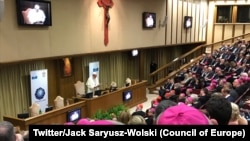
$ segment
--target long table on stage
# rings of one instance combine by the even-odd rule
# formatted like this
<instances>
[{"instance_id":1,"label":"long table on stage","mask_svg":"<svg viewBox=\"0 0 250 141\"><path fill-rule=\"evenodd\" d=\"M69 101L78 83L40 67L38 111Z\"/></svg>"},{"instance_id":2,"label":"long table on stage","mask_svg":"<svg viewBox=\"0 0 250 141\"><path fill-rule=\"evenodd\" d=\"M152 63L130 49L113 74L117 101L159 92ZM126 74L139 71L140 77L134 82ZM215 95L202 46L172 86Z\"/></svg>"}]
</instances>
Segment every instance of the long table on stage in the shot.
<instances>
[{"instance_id":1,"label":"long table on stage","mask_svg":"<svg viewBox=\"0 0 250 141\"><path fill-rule=\"evenodd\" d=\"M76 98L76 101L85 101L86 103L87 117L88 117L92 118L94 115L98 110L102 110L104 111L112 107L117 105L122 104L129 108L130 108L146 101L147 101L146 92L146 86L147 82L145 79L144 81L138 82L127 87L123 87L116 90L117 91L109 92L107 93L97 97L89 98ZM132 99L131 99L128 101L123 101L123 92L127 92L125 91L131 91L132 93Z\"/></svg>"},{"instance_id":2,"label":"long table on stage","mask_svg":"<svg viewBox=\"0 0 250 141\"><path fill-rule=\"evenodd\" d=\"M42 124L50 125L65 124L63 123L67 122L67 112L72 110L80 108L81 110L81 117L87 117L86 108L86 102L84 101L80 101L66 106L62 108L53 110L39 115L37 116L31 117L24 119L16 118L18 117L3 116L3 120L11 122L15 126L19 126L21 130L28 130L30 124L31 125L37 125L35 124L44 125Z\"/></svg>"}]
</instances>

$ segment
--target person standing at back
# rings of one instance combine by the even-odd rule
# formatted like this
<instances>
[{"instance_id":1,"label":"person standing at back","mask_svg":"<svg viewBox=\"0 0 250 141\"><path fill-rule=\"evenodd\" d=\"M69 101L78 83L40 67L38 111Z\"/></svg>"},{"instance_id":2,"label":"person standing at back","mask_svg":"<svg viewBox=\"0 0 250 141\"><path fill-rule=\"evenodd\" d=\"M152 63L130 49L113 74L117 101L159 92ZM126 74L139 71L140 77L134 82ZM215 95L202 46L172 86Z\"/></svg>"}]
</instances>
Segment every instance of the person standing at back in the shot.
<instances>
[{"instance_id":1,"label":"person standing at back","mask_svg":"<svg viewBox=\"0 0 250 141\"><path fill-rule=\"evenodd\" d=\"M89 77L86 83L88 90L87 88L87 93L89 93L93 92L97 90L99 90L100 82L99 84L99 79L97 75L97 72L93 72L92 74L93 75Z\"/></svg>"},{"instance_id":2,"label":"person standing at back","mask_svg":"<svg viewBox=\"0 0 250 141\"><path fill-rule=\"evenodd\" d=\"M16 141L16 136L14 132L14 128L13 124L7 121L3 121L1 122L0 123L0 141Z\"/></svg>"},{"instance_id":3,"label":"person standing at back","mask_svg":"<svg viewBox=\"0 0 250 141\"><path fill-rule=\"evenodd\" d=\"M152 73L157 70L158 66L156 62L155 61L151 61L150 68L150 73ZM155 83L156 80L157 82L157 75L154 75L152 78L153 83Z\"/></svg>"}]
</instances>

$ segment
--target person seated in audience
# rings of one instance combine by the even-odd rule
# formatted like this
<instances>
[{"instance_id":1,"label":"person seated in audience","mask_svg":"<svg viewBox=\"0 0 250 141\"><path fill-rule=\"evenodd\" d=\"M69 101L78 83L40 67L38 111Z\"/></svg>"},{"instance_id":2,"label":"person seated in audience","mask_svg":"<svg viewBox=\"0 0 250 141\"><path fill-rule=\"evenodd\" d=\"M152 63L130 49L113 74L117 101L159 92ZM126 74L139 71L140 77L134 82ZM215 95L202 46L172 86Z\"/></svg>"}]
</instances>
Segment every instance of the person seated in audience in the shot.
<instances>
[{"instance_id":1,"label":"person seated in audience","mask_svg":"<svg viewBox=\"0 0 250 141\"><path fill-rule=\"evenodd\" d=\"M125 85L126 87L131 86L132 82L130 78L126 78L125 83Z\"/></svg>"},{"instance_id":2,"label":"person seated in audience","mask_svg":"<svg viewBox=\"0 0 250 141\"><path fill-rule=\"evenodd\" d=\"M233 102L237 99L234 99L234 97L230 95L230 88L226 87L223 87L221 91L222 96L230 102Z\"/></svg>"},{"instance_id":3,"label":"person seated in audience","mask_svg":"<svg viewBox=\"0 0 250 141\"><path fill-rule=\"evenodd\" d=\"M216 80L211 80L213 81L209 84L210 85L206 87L210 93L211 92L212 92L216 90L217 85Z\"/></svg>"},{"instance_id":4,"label":"person seated in audience","mask_svg":"<svg viewBox=\"0 0 250 141\"><path fill-rule=\"evenodd\" d=\"M225 59L226 59L226 61L230 62L234 62L235 58L235 55L230 49L226 51L227 53L227 55Z\"/></svg>"},{"instance_id":5,"label":"person seated in audience","mask_svg":"<svg viewBox=\"0 0 250 141\"><path fill-rule=\"evenodd\" d=\"M220 79L219 78L218 84L215 89L215 92L221 92L221 90L224 86L226 82L226 79L224 78Z\"/></svg>"},{"instance_id":6,"label":"person seated in audience","mask_svg":"<svg viewBox=\"0 0 250 141\"><path fill-rule=\"evenodd\" d=\"M234 79L233 84L233 86L238 95L240 96L247 90L249 86L245 83L242 83L244 82L240 79Z\"/></svg>"},{"instance_id":7,"label":"person seated in audience","mask_svg":"<svg viewBox=\"0 0 250 141\"><path fill-rule=\"evenodd\" d=\"M219 66L220 62L220 58L217 58L213 59L213 60L210 66L211 67L214 69Z\"/></svg>"},{"instance_id":8,"label":"person seated in audience","mask_svg":"<svg viewBox=\"0 0 250 141\"><path fill-rule=\"evenodd\" d=\"M14 127L13 124L7 121L1 121L0 124L0 141L20 141L17 139L19 139L16 135L14 131Z\"/></svg>"},{"instance_id":9,"label":"person seated in audience","mask_svg":"<svg viewBox=\"0 0 250 141\"><path fill-rule=\"evenodd\" d=\"M225 64L225 59L220 59L220 63L216 66L218 67L222 70L221 71L225 69L226 65Z\"/></svg>"},{"instance_id":10,"label":"person seated in audience","mask_svg":"<svg viewBox=\"0 0 250 141\"><path fill-rule=\"evenodd\" d=\"M202 71L202 67L200 66L199 62L197 63L193 66L191 67L191 71L192 73L198 75L196 76L200 76Z\"/></svg>"},{"instance_id":11,"label":"person seated in audience","mask_svg":"<svg viewBox=\"0 0 250 141\"><path fill-rule=\"evenodd\" d=\"M232 102L231 101L232 110L231 119L230 117L229 125L248 125L248 122L246 118L240 115L240 110L238 105Z\"/></svg>"},{"instance_id":12,"label":"person seated in audience","mask_svg":"<svg viewBox=\"0 0 250 141\"><path fill-rule=\"evenodd\" d=\"M144 117L140 115L133 115L128 122L128 125L147 125L146 121Z\"/></svg>"},{"instance_id":13,"label":"person seated in audience","mask_svg":"<svg viewBox=\"0 0 250 141\"><path fill-rule=\"evenodd\" d=\"M112 81L110 85L109 93L110 92L112 92L117 90L117 83L113 81Z\"/></svg>"},{"instance_id":14,"label":"person seated in audience","mask_svg":"<svg viewBox=\"0 0 250 141\"><path fill-rule=\"evenodd\" d=\"M207 73L204 77L205 82L205 86L209 86L212 80L214 79L215 73L212 68L213 67L208 67L208 69Z\"/></svg>"},{"instance_id":15,"label":"person seated in audience","mask_svg":"<svg viewBox=\"0 0 250 141\"><path fill-rule=\"evenodd\" d=\"M165 83L164 88L166 92L169 91L173 90L174 88L174 79L168 79L167 83Z\"/></svg>"},{"instance_id":16,"label":"person seated in audience","mask_svg":"<svg viewBox=\"0 0 250 141\"><path fill-rule=\"evenodd\" d=\"M228 82L226 82L223 87L228 87L230 90L230 95L235 99L236 99L240 96L239 95L237 92L233 87L232 83Z\"/></svg>"},{"instance_id":17,"label":"person seated in audience","mask_svg":"<svg viewBox=\"0 0 250 141\"><path fill-rule=\"evenodd\" d=\"M180 93L182 94L179 94L177 102L179 103L180 102L185 103L186 97L185 93Z\"/></svg>"},{"instance_id":18,"label":"person seated in audience","mask_svg":"<svg viewBox=\"0 0 250 141\"><path fill-rule=\"evenodd\" d=\"M202 109L206 102L210 99L210 95L208 89L206 88L202 88L200 91L198 102L195 106L194 104L195 108Z\"/></svg>"},{"instance_id":19,"label":"person seated in audience","mask_svg":"<svg viewBox=\"0 0 250 141\"><path fill-rule=\"evenodd\" d=\"M191 106L187 106L186 104L182 103L179 104L174 106L172 106L170 107L165 110L157 117L156 121L156 125L209 125L211 124L207 116L199 110Z\"/></svg>"},{"instance_id":20,"label":"person seated in audience","mask_svg":"<svg viewBox=\"0 0 250 141\"><path fill-rule=\"evenodd\" d=\"M220 48L218 49L223 52L227 49L230 44L228 44L224 42L223 42Z\"/></svg>"},{"instance_id":21,"label":"person seated in audience","mask_svg":"<svg viewBox=\"0 0 250 141\"><path fill-rule=\"evenodd\" d=\"M208 114L210 119L214 126L215 125L228 125L231 118L232 110L231 102L230 102L222 96L216 96L212 97L207 101L205 105L205 109L207 113Z\"/></svg>"},{"instance_id":22,"label":"person seated in audience","mask_svg":"<svg viewBox=\"0 0 250 141\"><path fill-rule=\"evenodd\" d=\"M193 106L193 101L192 97L189 96L185 98L185 104L188 106Z\"/></svg>"},{"instance_id":23,"label":"person seated in audience","mask_svg":"<svg viewBox=\"0 0 250 141\"><path fill-rule=\"evenodd\" d=\"M173 101L169 100L162 100L157 106L155 109L155 114L154 115L156 120L160 114L168 108L172 106L177 105L177 103Z\"/></svg>"},{"instance_id":24,"label":"person seated in audience","mask_svg":"<svg viewBox=\"0 0 250 141\"><path fill-rule=\"evenodd\" d=\"M137 115L141 115L139 116L145 117L146 115L146 114L143 110L143 105L142 104L138 104L136 107L135 113L134 111L132 114L132 116Z\"/></svg>"},{"instance_id":25,"label":"person seated in audience","mask_svg":"<svg viewBox=\"0 0 250 141\"><path fill-rule=\"evenodd\" d=\"M233 73L232 71L233 78L237 78L241 73L243 70L243 66L239 63L237 63L235 68L233 68Z\"/></svg>"},{"instance_id":26,"label":"person seated in audience","mask_svg":"<svg viewBox=\"0 0 250 141\"><path fill-rule=\"evenodd\" d=\"M146 120L147 125L153 125L154 123L154 116L155 108L148 108L146 111L145 122Z\"/></svg>"},{"instance_id":27,"label":"person seated in audience","mask_svg":"<svg viewBox=\"0 0 250 141\"><path fill-rule=\"evenodd\" d=\"M160 102L161 100L162 102L162 97L161 96L157 96L156 98L151 101L151 106L152 108L156 108L157 106Z\"/></svg>"},{"instance_id":28,"label":"person seated in audience","mask_svg":"<svg viewBox=\"0 0 250 141\"><path fill-rule=\"evenodd\" d=\"M185 96L190 96L193 91L193 89L191 88L187 88L185 94L187 95Z\"/></svg>"},{"instance_id":29,"label":"person seated in audience","mask_svg":"<svg viewBox=\"0 0 250 141\"><path fill-rule=\"evenodd\" d=\"M122 111L119 115L117 119L118 121L124 123L126 126L128 123L128 122L130 119L132 115L131 115L129 110L124 110L126 111Z\"/></svg>"},{"instance_id":30,"label":"person seated in audience","mask_svg":"<svg viewBox=\"0 0 250 141\"><path fill-rule=\"evenodd\" d=\"M196 94L191 94L190 96L192 99L192 106L196 108L198 103L199 96Z\"/></svg>"},{"instance_id":31,"label":"person seated in audience","mask_svg":"<svg viewBox=\"0 0 250 141\"><path fill-rule=\"evenodd\" d=\"M211 65L213 59L211 54L207 53L209 54L205 54L201 55L203 56L199 63L200 63L200 65L206 66L204 65L208 66Z\"/></svg>"},{"instance_id":32,"label":"person seated in audience","mask_svg":"<svg viewBox=\"0 0 250 141\"><path fill-rule=\"evenodd\" d=\"M190 74L190 79L189 80L185 82L184 87L185 88L193 88L194 87L197 80L197 78L195 74L190 73L189 76Z\"/></svg>"},{"instance_id":33,"label":"person seated in audience","mask_svg":"<svg viewBox=\"0 0 250 141\"><path fill-rule=\"evenodd\" d=\"M184 68L184 69L179 72L181 73L176 74L175 79L174 77L174 82L177 83L181 82L182 81L187 77L185 75L190 71L186 68Z\"/></svg>"}]
</instances>

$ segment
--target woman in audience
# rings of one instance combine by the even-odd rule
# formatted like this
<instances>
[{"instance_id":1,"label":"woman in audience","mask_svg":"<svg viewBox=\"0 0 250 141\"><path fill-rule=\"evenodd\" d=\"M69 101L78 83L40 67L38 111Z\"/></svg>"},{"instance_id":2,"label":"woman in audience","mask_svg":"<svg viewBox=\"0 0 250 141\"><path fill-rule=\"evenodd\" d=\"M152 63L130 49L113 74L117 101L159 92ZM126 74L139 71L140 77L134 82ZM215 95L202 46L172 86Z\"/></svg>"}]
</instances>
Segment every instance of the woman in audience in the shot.
<instances>
[{"instance_id":1,"label":"woman in audience","mask_svg":"<svg viewBox=\"0 0 250 141\"><path fill-rule=\"evenodd\" d=\"M232 102L231 103L232 109L232 113L231 118L229 122L229 125L248 125L248 121L244 118L246 117L242 117L240 114L239 106L236 104Z\"/></svg>"},{"instance_id":2,"label":"woman in audience","mask_svg":"<svg viewBox=\"0 0 250 141\"><path fill-rule=\"evenodd\" d=\"M128 122L128 125L147 125L145 118L139 115L135 115L133 116L132 116Z\"/></svg>"},{"instance_id":3,"label":"woman in audience","mask_svg":"<svg viewBox=\"0 0 250 141\"><path fill-rule=\"evenodd\" d=\"M127 125L129 120L130 120L131 116L130 112L127 110L123 111L119 114L119 115L117 119L118 121L124 123L126 125Z\"/></svg>"}]
</instances>

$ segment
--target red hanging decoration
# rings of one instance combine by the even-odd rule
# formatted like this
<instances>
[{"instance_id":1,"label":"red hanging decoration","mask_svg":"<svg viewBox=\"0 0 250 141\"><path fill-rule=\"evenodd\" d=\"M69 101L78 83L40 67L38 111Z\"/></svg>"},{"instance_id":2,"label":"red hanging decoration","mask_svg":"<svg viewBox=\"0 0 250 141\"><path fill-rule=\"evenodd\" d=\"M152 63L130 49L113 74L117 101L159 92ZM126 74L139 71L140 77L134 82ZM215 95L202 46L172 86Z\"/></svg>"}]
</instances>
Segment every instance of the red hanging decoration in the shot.
<instances>
[{"instance_id":1,"label":"red hanging decoration","mask_svg":"<svg viewBox=\"0 0 250 141\"><path fill-rule=\"evenodd\" d=\"M114 4L112 0L98 0L97 4L98 4L99 7L103 7L104 9L104 44L106 47L109 41L108 34L108 26L110 21L109 8L112 8Z\"/></svg>"}]
</instances>

